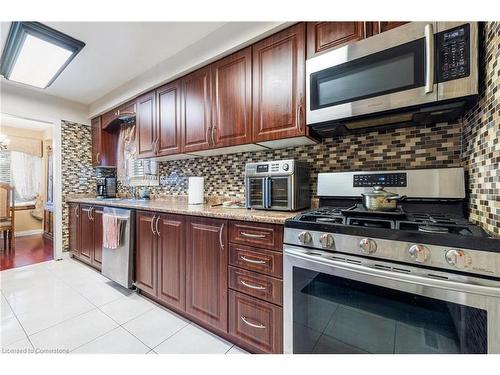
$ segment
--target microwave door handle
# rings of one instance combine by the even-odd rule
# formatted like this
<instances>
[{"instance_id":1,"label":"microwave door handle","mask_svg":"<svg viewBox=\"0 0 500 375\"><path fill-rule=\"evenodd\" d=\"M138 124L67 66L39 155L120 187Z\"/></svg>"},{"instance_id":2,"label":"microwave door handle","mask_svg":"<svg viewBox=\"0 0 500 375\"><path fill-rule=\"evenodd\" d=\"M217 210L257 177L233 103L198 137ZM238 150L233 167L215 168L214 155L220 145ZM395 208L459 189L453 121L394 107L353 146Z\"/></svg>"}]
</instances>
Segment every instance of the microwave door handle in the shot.
<instances>
[{"instance_id":1,"label":"microwave door handle","mask_svg":"<svg viewBox=\"0 0 500 375\"><path fill-rule=\"evenodd\" d=\"M264 177L262 180L262 189L263 193L262 198L262 206L263 208L267 208L268 195L269 193L267 187L268 187L267 182L267 181L269 177Z\"/></svg>"},{"instance_id":2,"label":"microwave door handle","mask_svg":"<svg viewBox=\"0 0 500 375\"><path fill-rule=\"evenodd\" d=\"M434 84L435 58L434 39L434 35L433 24L430 23L425 25L424 33L425 35L425 57L426 61L425 74L425 94L433 92Z\"/></svg>"}]
</instances>

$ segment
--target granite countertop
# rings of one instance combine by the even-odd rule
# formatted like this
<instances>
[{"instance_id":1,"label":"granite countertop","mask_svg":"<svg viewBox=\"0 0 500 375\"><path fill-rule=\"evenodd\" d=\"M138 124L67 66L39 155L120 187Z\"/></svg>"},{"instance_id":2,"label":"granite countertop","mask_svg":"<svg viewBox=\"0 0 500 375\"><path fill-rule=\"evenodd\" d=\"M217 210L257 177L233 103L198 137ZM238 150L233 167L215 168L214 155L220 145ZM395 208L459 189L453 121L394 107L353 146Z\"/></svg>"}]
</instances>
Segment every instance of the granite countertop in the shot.
<instances>
[{"instance_id":1,"label":"granite countertop","mask_svg":"<svg viewBox=\"0 0 500 375\"><path fill-rule=\"evenodd\" d=\"M242 208L229 208L221 206L215 206L207 203L199 205L188 205L186 197L174 197L146 200L122 199L98 199L90 197L71 197L65 200L68 202L92 204L98 205L159 212L219 218L226 219L248 221L276 224L284 224L284 221L295 216L300 212L289 212L273 211L257 210Z\"/></svg>"}]
</instances>

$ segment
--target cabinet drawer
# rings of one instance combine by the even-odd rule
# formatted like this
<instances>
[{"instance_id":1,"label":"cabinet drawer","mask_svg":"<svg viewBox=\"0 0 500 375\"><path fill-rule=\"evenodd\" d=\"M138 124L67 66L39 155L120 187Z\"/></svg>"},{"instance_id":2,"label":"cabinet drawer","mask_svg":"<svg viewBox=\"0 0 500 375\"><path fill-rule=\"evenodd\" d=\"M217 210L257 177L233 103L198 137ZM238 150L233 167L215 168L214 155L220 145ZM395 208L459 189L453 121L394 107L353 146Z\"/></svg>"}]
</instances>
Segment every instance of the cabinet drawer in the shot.
<instances>
[{"instance_id":1,"label":"cabinet drawer","mask_svg":"<svg viewBox=\"0 0 500 375\"><path fill-rule=\"evenodd\" d=\"M229 288L236 290L281 306L282 304L283 284L281 280L266 276L253 272L229 266Z\"/></svg>"},{"instance_id":2,"label":"cabinet drawer","mask_svg":"<svg viewBox=\"0 0 500 375\"><path fill-rule=\"evenodd\" d=\"M283 236L283 227L282 225L242 222L230 222L230 229L229 233L230 237L230 242L262 247L280 251L282 250Z\"/></svg>"},{"instance_id":3,"label":"cabinet drawer","mask_svg":"<svg viewBox=\"0 0 500 375\"><path fill-rule=\"evenodd\" d=\"M268 353L282 353L282 308L249 296L234 291L230 291L229 298L229 306L230 316L229 333L237 339L245 342L261 351Z\"/></svg>"},{"instance_id":4,"label":"cabinet drawer","mask_svg":"<svg viewBox=\"0 0 500 375\"><path fill-rule=\"evenodd\" d=\"M230 245L230 256L229 263L234 266L240 267L249 270L264 273L278 278L282 278L283 266L282 254L277 252L262 249L252 248L247 246L237 245Z\"/></svg>"}]
</instances>

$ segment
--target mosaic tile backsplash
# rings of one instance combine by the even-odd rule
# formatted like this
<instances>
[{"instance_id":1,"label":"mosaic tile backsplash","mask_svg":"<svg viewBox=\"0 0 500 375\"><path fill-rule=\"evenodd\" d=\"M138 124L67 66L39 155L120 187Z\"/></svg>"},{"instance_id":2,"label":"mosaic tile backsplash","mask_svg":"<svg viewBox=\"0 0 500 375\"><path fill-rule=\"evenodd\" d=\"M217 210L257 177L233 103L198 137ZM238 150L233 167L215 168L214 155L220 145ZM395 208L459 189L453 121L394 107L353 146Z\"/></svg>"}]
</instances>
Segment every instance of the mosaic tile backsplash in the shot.
<instances>
[{"instance_id":1,"label":"mosaic tile backsplash","mask_svg":"<svg viewBox=\"0 0 500 375\"><path fill-rule=\"evenodd\" d=\"M160 173L162 186L150 189L153 194L187 194L187 176L205 176L205 191L207 195L226 195L244 198L244 167L247 162L281 159L296 159L308 162L311 167L311 179L310 190L312 195L316 193L317 176L319 172L325 172L345 170L364 170L443 167L452 166L460 166L461 125L458 123L452 124L443 123L430 126L415 126L384 131L380 131L326 139L320 144L273 150L164 162L160 163Z\"/></svg>"},{"instance_id":2,"label":"mosaic tile backsplash","mask_svg":"<svg viewBox=\"0 0 500 375\"><path fill-rule=\"evenodd\" d=\"M62 161L62 182L63 232L63 248L68 250L69 242L68 224L69 218L68 206L66 202L68 195L77 194L91 194L96 192L96 180L95 171L92 166L91 153L91 131L89 126L66 121L61 121Z\"/></svg>"},{"instance_id":3,"label":"mosaic tile backsplash","mask_svg":"<svg viewBox=\"0 0 500 375\"><path fill-rule=\"evenodd\" d=\"M500 22L487 22L483 30L484 45L481 51L480 95L478 103L464 116L463 127L463 156L464 166L468 175L468 184L470 219L479 224L488 232L496 236L500 236L500 90Z\"/></svg>"}]
</instances>

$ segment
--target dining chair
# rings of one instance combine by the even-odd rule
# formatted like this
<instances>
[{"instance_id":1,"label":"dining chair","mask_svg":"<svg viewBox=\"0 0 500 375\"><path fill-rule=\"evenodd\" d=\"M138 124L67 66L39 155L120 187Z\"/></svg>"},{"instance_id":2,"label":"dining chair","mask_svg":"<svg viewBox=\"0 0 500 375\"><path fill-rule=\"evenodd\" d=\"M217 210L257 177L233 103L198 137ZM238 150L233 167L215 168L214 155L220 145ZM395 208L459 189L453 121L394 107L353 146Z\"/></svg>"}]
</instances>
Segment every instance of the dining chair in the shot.
<instances>
[{"instance_id":1,"label":"dining chair","mask_svg":"<svg viewBox=\"0 0 500 375\"><path fill-rule=\"evenodd\" d=\"M8 249L15 250L14 231L15 216L14 197L14 187L6 183L0 183L0 232L2 233L4 242L4 250Z\"/></svg>"}]
</instances>

